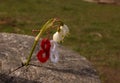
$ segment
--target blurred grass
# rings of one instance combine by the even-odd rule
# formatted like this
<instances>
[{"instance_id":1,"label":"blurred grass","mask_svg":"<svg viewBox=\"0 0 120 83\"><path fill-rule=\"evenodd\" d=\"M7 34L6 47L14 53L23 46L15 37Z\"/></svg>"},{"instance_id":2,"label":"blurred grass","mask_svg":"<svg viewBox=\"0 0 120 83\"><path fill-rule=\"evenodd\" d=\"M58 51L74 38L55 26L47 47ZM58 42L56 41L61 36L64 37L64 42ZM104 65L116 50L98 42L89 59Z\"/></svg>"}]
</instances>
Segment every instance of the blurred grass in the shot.
<instances>
[{"instance_id":1,"label":"blurred grass","mask_svg":"<svg viewBox=\"0 0 120 83\"><path fill-rule=\"evenodd\" d=\"M69 26L71 35L66 39L65 40L63 44L64 45L69 48L74 50L80 54L80 55L84 56L92 62L94 66L98 71L103 83L119 83L120 81L120 51L120 6L116 5L98 4L84 2L80 0L71 0L67 1L61 0L18 0L20 1L13 0L9 0L5 1L1 0L0 3L0 32L5 32L23 34L33 35L31 31L33 30L31 29L40 29L41 26L50 18L54 17L58 17L62 20Z\"/></svg>"}]
</instances>

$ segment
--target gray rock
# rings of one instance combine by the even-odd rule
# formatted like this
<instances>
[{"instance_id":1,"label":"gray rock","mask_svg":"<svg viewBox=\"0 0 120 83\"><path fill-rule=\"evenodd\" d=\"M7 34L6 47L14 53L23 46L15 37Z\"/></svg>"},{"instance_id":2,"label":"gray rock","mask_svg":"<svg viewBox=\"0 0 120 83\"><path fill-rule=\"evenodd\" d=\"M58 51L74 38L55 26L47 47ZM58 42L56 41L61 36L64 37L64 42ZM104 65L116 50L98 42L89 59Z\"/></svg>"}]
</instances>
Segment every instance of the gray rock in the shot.
<instances>
[{"instance_id":1,"label":"gray rock","mask_svg":"<svg viewBox=\"0 0 120 83\"><path fill-rule=\"evenodd\" d=\"M0 33L0 83L100 83L100 81L99 77L96 72L96 71L92 66L89 61L85 60L87 59L74 52L65 48L66 47L61 46L60 45L58 49L59 51L60 59L58 63L53 63L49 60L45 63L41 63L37 60L36 55L40 48L39 46L39 42L34 52L31 60L30 65L21 67L22 63L22 59L26 59L28 56L31 48L34 41L34 37L25 35L16 34Z\"/></svg>"}]
</instances>

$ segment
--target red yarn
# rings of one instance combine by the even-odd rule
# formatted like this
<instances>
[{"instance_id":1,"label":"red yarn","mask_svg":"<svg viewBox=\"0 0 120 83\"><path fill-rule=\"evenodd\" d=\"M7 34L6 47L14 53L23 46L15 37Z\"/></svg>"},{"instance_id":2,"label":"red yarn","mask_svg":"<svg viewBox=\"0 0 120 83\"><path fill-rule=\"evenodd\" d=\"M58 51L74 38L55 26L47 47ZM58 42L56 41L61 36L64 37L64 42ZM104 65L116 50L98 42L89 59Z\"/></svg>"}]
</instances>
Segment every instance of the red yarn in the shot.
<instances>
[{"instance_id":1,"label":"red yarn","mask_svg":"<svg viewBox=\"0 0 120 83\"><path fill-rule=\"evenodd\" d=\"M44 39L41 41L41 45L39 46L41 46L41 50L38 52L37 57L39 61L43 63L47 61L49 59L50 53L50 49L51 45L49 40L48 39Z\"/></svg>"},{"instance_id":2,"label":"red yarn","mask_svg":"<svg viewBox=\"0 0 120 83\"><path fill-rule=\"evenodd\" d=\"M47 39L43 39L41 42L41 48L46 51L50 51L50 49L51 45L49 40Z\"/></svg>"}]
</instances>

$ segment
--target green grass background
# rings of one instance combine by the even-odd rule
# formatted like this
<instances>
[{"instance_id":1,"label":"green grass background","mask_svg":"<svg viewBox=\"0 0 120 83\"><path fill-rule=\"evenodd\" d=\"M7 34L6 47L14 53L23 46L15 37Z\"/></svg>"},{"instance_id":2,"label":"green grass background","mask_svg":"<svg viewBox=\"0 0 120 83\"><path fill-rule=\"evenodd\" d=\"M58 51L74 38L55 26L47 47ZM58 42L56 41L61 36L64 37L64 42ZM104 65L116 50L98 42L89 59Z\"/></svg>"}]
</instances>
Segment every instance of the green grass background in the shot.
<instances>
[{"instance_id":1,"label":"green grass background","mask_svg":"<svg viewBox=\"0 0 120 83\"><path fill-rule=\"evenodd\" d=\"M40 29L40 28L47 20L51 18L56 17L60 18L62 20L69 26L71 35L66 39L65 40L63 44L64 45L68 48L72 49L77 52L81 55L86 57L89 61L91 61L93 65L98 72L102 81L102 83L119 83L120 81L120 30L120 6L118 5L99 4L91 3L84 2L80 0L66 0L68 1L62 0L5 0L0 0L0 32L5 32L22 34L33 35L31 31L34 29Z\"/></svg>"}]
</instances>

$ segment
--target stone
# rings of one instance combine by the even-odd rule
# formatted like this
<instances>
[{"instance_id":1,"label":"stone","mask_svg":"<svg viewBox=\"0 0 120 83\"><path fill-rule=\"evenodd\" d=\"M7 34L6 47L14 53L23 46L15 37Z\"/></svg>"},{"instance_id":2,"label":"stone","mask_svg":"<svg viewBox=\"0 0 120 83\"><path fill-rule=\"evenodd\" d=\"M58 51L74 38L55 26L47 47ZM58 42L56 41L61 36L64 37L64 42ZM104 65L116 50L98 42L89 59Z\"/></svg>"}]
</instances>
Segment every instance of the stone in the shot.
<instances>
[{"instance_id":1,"label":"stone","mask_svg":"<svg viewBox=\"0 0 120 83\"><path fill-rule=\"evenodd\" d=\"M23 35L10 33L0 33L0 83L100 83L99 74L98 76L97 72L92 65L87 59L73 51L64 47L60 45L59 46L58 50L59 50L60 59L58 63L53 63L49 60L45 63L41 63L37 60L36 55L39 50L40 50L39 43L37 45L32 57L30 64L27 66L22 66L22 61L23 57L25 60L28 56L31 48L34 41L34 37L32 36ZM40 40L39 41L40 43Z\"/></svg>"}]
</instances>

